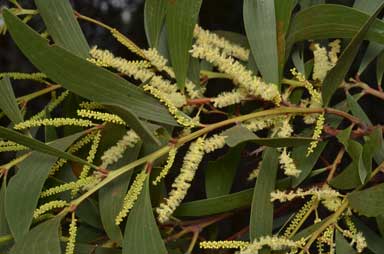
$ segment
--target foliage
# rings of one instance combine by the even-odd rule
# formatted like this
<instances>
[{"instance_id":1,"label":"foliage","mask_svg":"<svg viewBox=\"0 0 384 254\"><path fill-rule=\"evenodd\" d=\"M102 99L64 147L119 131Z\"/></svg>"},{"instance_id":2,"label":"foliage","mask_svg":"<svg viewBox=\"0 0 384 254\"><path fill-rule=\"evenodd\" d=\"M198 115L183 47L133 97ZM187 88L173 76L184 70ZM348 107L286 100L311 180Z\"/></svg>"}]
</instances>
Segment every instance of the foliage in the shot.
<instances>
[{"instance_id":1,"label":"foliage","mask_svg":"<svg viewBox=\"0 0 384 254\"><path fill-rule=\"evenodd\" d=\"M209 31L198 25L201 0L146 0L144 9L146 34L150 48L142 49L113 27L74 11L68 1L35 0L37 10L24 8L15 0L11 0L12 8L2 10L1 33L8 33L21 51L40 72L32 73L0 73L0 119L0 152L12 158L0 167L0 251L14 254L31 253L130 253L220 253L265 253L373 253L382 253L384 221L383 182L384 148L381 125L368 116L358 101L364 97L384 99L382 88L384 24L378 17L384 5L383 1L354 1L354 7L301 0L274 1L245 0L243 4L245 35L234 33ZM80 27L83 21L106 30L134 56L131 60L118 56L108 50L89 45ZM16 98L13 86L21 81L29 84L40 83L40 90ZM360 80L360 75L374 66L377 74L376 88ZM40 111L30 109L28 103L45 95L51 99ZM40 18L45 23L46 32L34 27ZM230 89L220 85L225 82L232 84ZM363 54L361 63L355 58ZM370 44L366 50L364 39Z\"/></svg>"}]
</instances>

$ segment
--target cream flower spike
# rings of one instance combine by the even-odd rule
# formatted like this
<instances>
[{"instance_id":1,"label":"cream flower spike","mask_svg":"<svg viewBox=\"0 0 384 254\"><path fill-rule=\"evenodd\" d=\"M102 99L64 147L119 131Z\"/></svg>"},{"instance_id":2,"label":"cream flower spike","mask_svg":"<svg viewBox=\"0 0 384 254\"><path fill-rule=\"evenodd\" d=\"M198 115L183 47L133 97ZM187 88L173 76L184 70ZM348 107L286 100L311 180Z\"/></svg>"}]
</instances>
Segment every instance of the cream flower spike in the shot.
<instances>
[{"instance_id":1,"label":"cream flower spike","mask_svg":"<svg viewBox=\"0 0 384 254\"><path fill-rule=\"evenodd\" d=\"M156 210L158 217L159 222L163 223L169 220L169 219L172 214L180 204L186 195L192 181L199 166L199 165L203 158L204 154L204 138L199 138L190 145L189 149L184 158L183 164L180 170L180 173L177 177L172 185L173 189L169 194L169 197L165 199L165 202L161 204Z\"/></svg>"},{"instance_id":2,"label":"cream flower spike","mask_svg":"<svg viewBox=\"0 0 384 254\"><path fill-rule=\"evenodd\" d=\"M211 44L211 45L219 48L226 54L234 57L239 59L243 61L248 61L249 56L250 52L249 50L235 44L216 34L204 29L197 25L196 24L194 31L194 36L199 44Z\"/></svg>"}]
</instances>

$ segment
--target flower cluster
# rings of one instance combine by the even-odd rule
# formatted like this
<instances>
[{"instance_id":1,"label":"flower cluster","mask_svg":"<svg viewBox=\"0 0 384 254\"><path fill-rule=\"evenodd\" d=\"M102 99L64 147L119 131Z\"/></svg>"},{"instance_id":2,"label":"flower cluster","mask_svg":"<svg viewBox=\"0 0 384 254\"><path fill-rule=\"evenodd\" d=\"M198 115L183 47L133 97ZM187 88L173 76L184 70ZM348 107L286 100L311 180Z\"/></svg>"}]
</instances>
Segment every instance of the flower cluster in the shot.
<instances>
[{"instance_id":1,"label":"flower cluster","mask_svg":"<svg viewBox=\"0 0 384 254\"><path fill-rule=\"evenodd\" d=\"M47 76L43 73L28 73L10 72L6 72L4 73L0 73L0 79L5 78L3 77L8 77L12 79L19 80L32 80L39 81L39 82L47 78Z\"/></svg>"},{"instance_id":2,"label":"flower cluster","mask_svg":"<svg viewBox=\"0 0 384 254\"><path fill-rule=\"evenodd\" d=\"M258 238L260 239L256 239L245 248L241 250L240 250L239 254L258 254L261 249L265 246L267 246L271 248L271 250L293 250L294 254L298 248L302 247L303 243L302 239L301 241L295 241L281 237L275 236L265 236L263 237Z\"/></svg>"},{"instance_id":3,"label":"flower cluster","mask_svg":"<svg viewBox=\"0 0 384 254\"><path fill-rule=\"evenodd\" d=\"M16 143L12 141L6 141L0 140L0 152L5 152L18 151L27 150L28 148L22 145Z\"/></svg>"},{"instance_id":4,"label":"flower cluster","mask_svg":"<svg viewBox=\"0 0 384 254\"><path fill-rule=\"evenodd\" d=\"M168 173L173 164L177 153L177 149L174 147L172 147L169 152L168 157L166 163L166 164L163 168L160 173L153 182L153 185L157 185Z\"/></svg>"},{"instance_id":5,"label":"flower cluster","mask_svg":"<svg viewBox=\"0 0 384 254\"><path fill-rule=\"evenodd\" d=\"M173 188L165 202L161 204L156 210L158 217L159 222L162 223L168 221L171 215L179 205L184 198L190 186L190 183L193 179L200 163L202 161L204 154L204 139L199 137L196 141L191 144L189 149L184 158L183 164L180 170L180 173L177 177L172 185Z\"/></svg>"},{"instance_id":6,"label":"flower cluster","mask_svg":"<svg viewBox=\"0 0 384 254\"><path fill-rule=\"evenodd\" d=\"M14 129L19 130L21 130L34 127L43 126L52 126L57 127L64 126L69 125L67 126L72 126L89 127L94 125L91 121L82 119L72 118L46 118L48 119L43 119L29 120L19 123L14 126Z\"/></svg>"},{"instance_id":7,"label":"flower cluster","mask_svg":"<svg viewBox=\"0 0 384 254\"><path fill-rule=\"evenodd\" d=\"M284 233L284 237L289 238L290 238L295 229L298 227L301 221L314 204L316 201L316 197L312 197L310 200L305 203L295 215L290 222L288 227L285 229Z\"/></svg>"},{"instance_id":8,"label":"flower cluster","mask_svg":"<svg viewBox=\"0 0 384 254\"><path fill-rule=\"evenodd\" d=\"M220 93L217 97L213 98L212 101L215 107L220 108L226 107L232 105L240 103L242 100L246 99L247 95L243 93L244 92L239 89L237 89L230 92L224 92Z\"/></svg>"},{"instance_id":9,"label":"flower cluster","mask_svg":"<svg viewBox=\"0 0 384 254\"><path fill-rule=\"evenodd\" d=\"M320 137L324 126L325 120L324 114L320 114L316 122L316 124L314 132L312 136L313 139L315 139L315 141L312 141L309 146L307 152L307 156L309 156L314 150L317 146L319 141L318 140Z\"/></svg>"},{"instance_id":10,"label":"flower cluster","mask_svg":"<svg viewBox=\"0 0 384 254\"><path fill-rule=\"evenodd\" d=\"M61 200L53 200L55 201L51 201L42 205L34 211L33 216L33 218L37 219L40 216L45 213L49 211L57 208L61 208L66 206L68 205L67 201Z\"/></svg>"},{"instance_id":11,"label":"flower cluster","mask_svg":"<svg viewBox=\"0 0 384 254\"><path fill-rule=\"evenodd\" d=\"M194 44L190 52L193 57L203 59L218 67L219 70L229 75L234 82L236 84L248 94L251 96L261 97L263 99L267 101L272 101L279 105L281 100L280 93L276 85L272 84L268 84L264 82L258 77L254 76L251 71L245 68L240 62L236 61L232 58L223 53L221 53L219 48L213 47L209 45L203 44Z\"/></svg>"},{"instance_id":12,"label":"flower cluster","mask_svg":"<svg viewBox=\"0 0 384 254\"><path fill-rule=\"evenodd\" d=\"M63 184L50 188L41 192L40 197L42 198L54 195L63 192L71 190L79 189L85 186L96 183L100 180L95 176L93 175L79 180Z\"/></svg>"},{"instance_id":13,"label":"flower cluster","mask_svg":"<svg viewBox=\"0 0 384 254\"><path fill-rule=\"evenodd\" d=\"M289 153L288 153L286 148L284 148L283 147L282 152L279 157L280 164L283 166L284 172L285 175L290 176L298 177L300 175L301 171L302 170L297 169L293 159L291 158Z\"/></svg>"},{"instance_id":14,"label":"flower cluster","mask_svg":"<svg viewBox=\"0 0 384 254\"><path fill-rule=\"evenodd\" d=\"M85 109L80 109L82 110L77 110L77 115L79 115L81 117L93 119L98 120L105 122L108 122L121 125L126 125L126 123L118 116L117 115L103 112L94 111Z\"/></svg>"},{"instance_id":15,"label":"flower cluster","mask_svg":"<svg viewBox=\"0 0 384 254\"><path fill-rule=\"evenodd\" d=\"M241 241L202 241L204 242L200 242L200 248L203 249L243 249L249 246L249 242Z\"/></svg>"},{"instance_id":16,"label":"flower cluster","mask_svg":"<svg viewBox=\"0 0 384 254\"><path fill-rule=\"evenodd\" d=\"M72 145L70 147L67 152L72 154L74 153L92 141L96 132L93 132L89 133L85 136ZM60 170L59 169L67 162L67 159L64 159L62 158L55 162L55 163L52 167L49 174L52 175L53 175Z\"/></svg>"},{"instance_id":17,"label":"flower cluster","mask_svg":"<svg viewBox=\"0 0 384 254\"><path fill-rule=\"evenodd\" d=\"M277 190L271 193L271 200L272 202L277 200L281 202L291 201L292 200L299 197L303 198L307 196L313 196L317 197L318 200L323 200L327 199L341 196L341 194L334 190L328 187L324 187L322 188L313 188L306 190L298 189L295 191L292 190L288 192Z\"/></svg>"},{"instance_id":18,"label":"flower cluster","mask_svg":"<svg viewBox=\"0 0 384 254\"><path fill-rule=\"evenodd\" d=\"M115 37L119 43L120 42L123 45L127 47L131 52L137 54L137 55L142 57L145 58L145 56L142 51L138 46L125 36L115 29L109 29L113 37Z\"/></svg>"},{"instance_id":19,"label":"flower cluster","mask_svg":"<svg viewBox=\"0 0 384 254\"><path fill-rule=\"evenodd\" d=\"M143 189L144 183L148 175L145 170L142 170L136 177L130 188L127 193L124 199L121 211L119 213L115 219L115 225L119 225L127 215L132 208L134 204Z\"/></svg>"},{"instance_id":20,"label":"flower cluster","mask_svg":"<svg viewBox=\"0 0 384 254\"><path fill-rule=\"evenodd\" d=\"M143 88L144 90L149 92L156 98L163 102L166 107L167 107L169 112L173 115L177 122L183 126L188 127L194 127L199 125L196 120L192 119L188 116L182 112L174 105L173 101L169 99L169 94L167 94L158 89L148 85L145 85Z\"/></svg>"},{"instance_id":21,"label":"flower cluster","mask_svg":"<svg viewBox=\"0 0 384 254\"><path fill-rule=\"evenodd\" d=\"M91 163L94 161L101 138L101 131L97 131L95 135L94 136L91 147L89 151L89 153L86 159L87 161L87 162ZM80 175L79 178L80 179L85 179L88 175L91 168L89 165L84 165ZM73 192L74 194L75 192L76 188Z\"/></svg>"},{"instance_id":22,"label":"flower cluster","mask_svg":"<svg viewBox=\"0 0 384 254\"><path fill-rule=\"evenodd\" d=\"M68 241L66 246L66 250L65 254L74 254L75 250L75 245L77 233L77 220L74 213L72 213L72 217L71 222L69 226L69 234Z\"/></svg>"},{"instance_id":23,"label":"flower cluster","mask_svg":"<svg viewBox=\"0 0 384 254\"><path fill-rule=\"evenodd\" d=\"M65 91L56 98L51 100L51 102L41 111L30 118L29 120L34 120L41 119L45 117L47 112L52 112L56 107L62 103L69 94L69 90Z\"/></svg>"},{"instance_id":24,"label":"flower cluster","mask_svg":"<svg viewBox=\"0 0 384 254\"><path fill-rule=\"evenodd\" d=\"M314 62L313 79L323 81L327 75L328 71L334 67L338 59L338 53L340 53L340 40L336 40L328 44L331 48L331 49L328 53L325 47L322 47L318 44L314 44L314 48L313 52L314 56Z\"/></svg>"},{"instance_id":25,"label":"flower cluster","mask_svg":"<svg viewBox=\"0 0 384 254\"><path fill-rule=\"evenodd\" d=\"M219 36L216 34L204 29L197 25L196 24L194 31L194 37L195 37L198 44L206 44L214 46L220 48L224 54L237 58L243 61L248 61L250 51L249 50L230 42L224 38Z\"/></svg>"},{"instance_id":26,"label":"flower cluster","mask_svg":"<svg viewBox=\"0 0 384 254\"><path fill-rule=\"evenodd\" d=\"M116 144L105 151L101 158L102 162L101 168L106 168L110 165L117 162L123 155L127 148L131 147L131 148L135 146L140 140L140 138L136 133L136 132L132 130L128 130L126 133Z\"/></svg>"},{"instance_id":27,"label":"flower cluster","mask_svg":"<svg viewBox=\"0 0 384 254\"><path fill-rule=\"evenodd\" d=\"M216 134L211 137L206 139L204 145L204 149L205 153L209 153L222 148L225 146L226 142L225 143L226 136Z\"/></svg>"}]
</instances>

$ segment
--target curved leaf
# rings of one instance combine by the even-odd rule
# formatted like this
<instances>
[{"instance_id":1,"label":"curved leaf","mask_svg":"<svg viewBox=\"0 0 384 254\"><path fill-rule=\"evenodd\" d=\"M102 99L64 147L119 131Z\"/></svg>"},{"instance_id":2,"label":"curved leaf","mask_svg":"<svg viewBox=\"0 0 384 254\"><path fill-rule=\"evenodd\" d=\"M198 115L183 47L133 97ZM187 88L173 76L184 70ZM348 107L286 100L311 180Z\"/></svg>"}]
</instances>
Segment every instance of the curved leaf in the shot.
<instances>
[{"instance_id":1,"label":"curved leaf","mask_svg":"<svg viewBox=\"0 0 384 254\"><path fill-rule=\"evenodd\" d=\"M9 227L17 243L28 233L33 217L33 212L37 205L40 193L47 178L51 168L56 161L57 157L34 151L31 156L26 159L19 165L19 169L16 175L11 178L7 188L6 197L6 215ZM79 133L54 141L50 146L57 150L64 150L84 133Z\"/></svg>"},{"instance_id":2,"label":"curved leaf","mask_svg":"<svg viewBox=\"0 0 384 254\"><path fill-rule=\"evenodd\" d=\"M143 189L138 199L135 203L133 208L130 212L125 229L125 230L122 248L123 248L123 254L151 254L155 253L162 254L166 254L167 252L164 243L162 239L153 214L149 192L149 179L147 178L144 185Z\"/></svg>"},{"instance_id":3,"label":"curved leaf","mask_svg":"<svg viewBox=\"0 0 384 254\"><path fill-rule=\"evenodd\" d=\"M139 88L117 75L110 72L72 54L60 47L49 45L47 41L10 12L9 10L5 9L3 15L6 23L15 42L21 50L33 64L50 78L67 89L87 99L101 103L114 103L126 107L142 118L173 125L177 125L175 121L166 109L157 100L146 94Z\"/></svg>"},{"instance_id":4,"label":"curved leaf","mask_svg":"<svg viewBox=\"0 0 384 254\"><path fill-rule=\"evenodd\" d=\"M384 184L380 184L365 190L354 192L348 195L347 197L349 201L351 207L361 214L368 217L376 217L380 215L384 214L384 202L383 198L384 194Z\"/></svg>"},{"instance_id":5,"label":"curved leaf","mask_svg":"<svg viewBox=\"0 0 384 254\"><path fill-rule=\"evenodd\" d=\"M167 0L146 0L144 7L144 20L146 36L149 43L150 47L154 48L158 48L159 44L160 36L163 25L167 7Z\"/></svg>"},{"instance_id":6,"label":"curved leaf","mask_svg":"<svg viewBox=\"0 0 384 254\"><path fill-rule=\"evenodd\" d=\"M342 233L340 233L337 229L336 232L336 254L353 254L357 252L355 251L344 237Z\"/></svg>"},{"instance_id":7,"label":"curved leaf","mask_svg":"<svg viewBox=\"0 0 384 254\"><path fill-rule=\"evenodd\" d=\"M0 80L0 93L2 97L0 101L0 108L11 121L15 124L23 121L23 117L19 108L18 105L17 101L14 94L10 80L8 77L7 77Z\"/></svg>"},{"instance_id":8,"label":"curved leaf","mask_svg":"<svg viewBox=\"0 0 384 254\"><path fill-rule=\"evenodd\" d=\"M279 70L279 55L277 41L278 38L276 28L275 1L269 0L245 0L243 6L243 14L245 30L248 38L253 57L261 74L266 81L276 84L279 84L280 79Z\"/></svg>"},{"instance_id":9,"label":"curved leaf","mask_svg":"<svg viewBox=\"0 0 384 254\"><path fill-rule=\"evenodd\" d=\"M61 254L61 251L59 237L59 230L60 222L62 217L56 217L42 223L35 227L27 234L19 240L9 254L26 254L24 253L33 254Z\"/></svg>"},{"instance_id":10,"label":"curved leaf","mask_svg":"<svg viewBox=\"0 0 384 254\"><path fill-rule=\"evenodd\" d=\"M316 5L301 11L293 18L287 40L287 48L290 49L295 42L313 39L311 40L334 38L352 38L360 29L369 18L369 15L353 8L341 5L322 4L320 5ZM371 28L366 35L366 39L380 43L384 43L384 36L381 31L384 29L384 22L377 20L373 22L373 23Z\"/></svg>"},{"instance_id":11,"label":"curved leaf","mask_svg":"<svg viewBox=\"0 0 384 254\"><path fill-rule=\"evenodd\" d=\"M249 189L242 191L218 197L210 198L202 200L194 201L181 204L177 209L174 214L176 216L203 216L221 213L234 210L240 208L248 206L251 204L253 192L253 189Z\"/></svg>"},{"instance_id":12,"label":"curved leaf","mask_svg":"<svg viewBox=\"0 0 384 254\"><path fill-rule=\"evenodd\" d=\"M25 146L42 153L66 159L88 165L92 167L96 167L95 166L80 158L71 154L65 152L59 149L55 148L55 146L48 145L42 142L25 135L19 133L10 129L0 126L0 137L17 143ZM80 133L72 137L78 137L85 133ZM56 143L55 141L52 145Z\"/></svg>"},{"instance_id":13,"label":"curved leaf","mask_svg":"<svg viewBox=\"0 0 384 254\"><path fill-rule=\"evenodd\" d=\"M34 0L40 15L43 19L49 33L52 37L55 43L80 57L84 58L88 57L88 53L90 49L88 44L79 24L74 16L74 12L70 3L68 0L57 1L45 0Z\"/></svg>"},{"instance_id":14,"label":"curved leaf","mask_svg":"<svg viewBox=\"0 0 384 254\"><path fill-rule=\"evenodd\" d=\"M222 135L226 137L225 141L228 146L234 147L244 142L250 142L271 147L289 147L294 146L292 147L299 146L309 144L314 139L301 137L279 138L260 138L252 132L242 126L235 126L223 132Z\"/></svg>"},{"instance_id":15,"label":"curved leaf","mask_svg":"<svg viewBox=\"0 0 384 254\"><path fill-rule=\"evenodd\" d=\"M257 178L252 200L250 220L250 240L263 236L272 234L273 224L273 204L270 200L270 193L275 190L275 185L279 163L278 160L278 151L274 148L266 148L263 153L263 157L260 172Z\"/></svg>"},{"instance_id":16,"label":"curved leaf","mask_svg":"<svg viewBox=\"0 0 384 254\"><path fill-rule=\"evenodd\" d=\"M196 24L202 0L169 0L168 2L166 20L166 24L168 40L168 46L171 62L174 69L178 86L182 89L184 85L187 75L190 56L188 51L190 50L192 45L193 31Z\"/></svg>"},{"instance_id":17,"label":"curved leaf","mask_svg":"<svg viewBox=\"0 0 384 254\"><path fill-rule=\"evenodd\" d=\"M344 79L352 64L354 59L356 56L365 37L371 26L375 21L377 16L383 8L384 4L383 2L376 10L374 14L368 19L366 21L354 36L351 41L343 52L334 68L331 69L326 76L323 83L322 96L324 105L327 106L330 102L332 96Z\"/></svg>"}]
</instances>

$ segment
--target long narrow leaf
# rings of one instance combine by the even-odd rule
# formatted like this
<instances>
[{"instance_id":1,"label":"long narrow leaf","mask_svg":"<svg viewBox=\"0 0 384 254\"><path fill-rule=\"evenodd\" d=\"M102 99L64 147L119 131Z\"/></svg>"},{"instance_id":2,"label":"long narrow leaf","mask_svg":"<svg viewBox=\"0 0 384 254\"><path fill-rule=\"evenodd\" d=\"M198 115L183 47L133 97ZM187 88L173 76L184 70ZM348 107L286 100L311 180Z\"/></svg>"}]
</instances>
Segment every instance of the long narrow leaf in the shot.
<instances>
[{"instance_id":1,"label":"long narrow leaf","mask_svg":"<svg viewBox=\"0 0 384 254\"><path fill-rule=\"evenodd\" d=\"M0 100L0 108L13 123L15 124L23 121L23 118L14 94L11 83L9 77L8 79L7 77L0 80L0 93L2 97Z\"/></svg>"},{"instance_id":2,"label":"long narrow leaf","mask_svg":"<svg viewBox=\"0 0 384 254\"><path fill-rule=\"evenodd\" d=\"M188 51L191 49L192 43L193 31L196 24L202 0L177 0L175 1L168 1L166 20L166 24L168 39L168 47L172 65L175 71L177 83L180 88L183 88L187 75L190 56Z\"/></svg>"},{"instance_id":3,"label":"long narrow leaf","mask_svg":"<svg viewBox=\"0 0 384 254\"><path fill-rule=\"evenodd\" d=\"M154 48L158 48L161 31L163 26L166 13L167 5L167 0L146 0L144 7L144 20L146 36L150 46Z\"/></svg>"},{"instance_id":4,"label":"long narrow leaf","mask_svg":"<svg viewBox=\"0 0 384 254\"><path fill-rule=\"evenodd\" d=\"M4 19L14 40L21 50L36 67L46 74L50 78L63 86L69 90L85 98L101 103L114 103L126 107L136 113L139 117L168 124L175 125L176 123L166 109L153 98L145 93L139 88L117 75L110 72L72 54L60 47L49 45L47 41L10 12L6 8L3 12Z\"/></svg>"},{"instance_id":5,"label":"long narrow leaf","mask_svg":"<svg viewBox=\"0 0 384 254\"><path fill-rule=\"evenodd\" d=\"M47 0L35 0L35 3L39 12L43 19L49 33L52 37L55 43L60 46L66 49L72 53L80 57L84 58L88 57L89 46L79 24L78 23L74 15L74 12L68 0L55 1Z\"/></svg>"},{"instance_id":6,"label":"long narrow leaf","mask_svg":"<svg viewBox=\"0 0 384 254\"><path fill-rule=\"evenodd\" d=\"M280 77L279 74L279 54L278 50L277 39L275 5L275 1L267 0L244 0L243 10L244 22L246 32L254 59L260 72L265 80L272 83L279 84Z\"/></svg>"},{"instance_id":7,"label":"long narrow leaf","mask_svg":"<svg viewBox=\"0 0 384 254\"><path fill-rule=\"evenodd\" d=\"M322 96L324 105L328 105L334 92L335 92L345 77L352 64L355 57L358 52L359 48L372 24L373 24L376 19L376 17L380 12L384 6L383 2L375 12L364 24L359 31L353 38L347 47L342 54L338 62L335 67L331 69L325 78L323 85Z\"/></svg>"}]
</instances>

